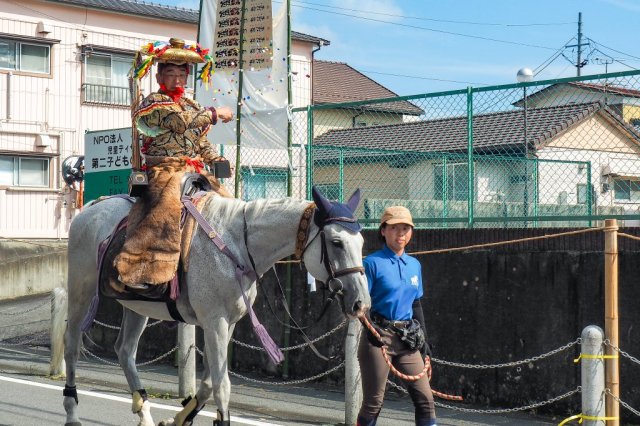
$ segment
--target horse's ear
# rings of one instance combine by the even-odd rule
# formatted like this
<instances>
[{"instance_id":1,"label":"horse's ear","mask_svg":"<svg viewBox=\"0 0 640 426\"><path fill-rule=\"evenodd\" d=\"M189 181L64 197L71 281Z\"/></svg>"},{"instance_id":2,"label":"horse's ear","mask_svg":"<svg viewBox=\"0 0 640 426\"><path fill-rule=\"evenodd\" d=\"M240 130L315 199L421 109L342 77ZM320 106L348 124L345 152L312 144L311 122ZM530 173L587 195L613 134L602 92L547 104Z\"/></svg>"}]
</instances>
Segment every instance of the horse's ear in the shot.
<instances>
[{"instance_id":1,"label":"horse's ear","mask_svg":"<svg viewBox=\"0 0 640 426\"><path fill-rule=\"evenodd\" d=\"M330 201L323 196L318 189L314 186L312 188L312 197L317 206L322 212L327 213L331 210L332 206Z\"/></svg>"},{"instance_id":2,"label":"horse's ear","mask_svg":"<svg viewBox=\"0 0 640 426\"><path fill-rule=\"evenodd\" d=\"M359 188L354 191L354 192L346 203L351 212L355 212L356 209L361 199L361 192Z\"/></svg>"}]
</instances>

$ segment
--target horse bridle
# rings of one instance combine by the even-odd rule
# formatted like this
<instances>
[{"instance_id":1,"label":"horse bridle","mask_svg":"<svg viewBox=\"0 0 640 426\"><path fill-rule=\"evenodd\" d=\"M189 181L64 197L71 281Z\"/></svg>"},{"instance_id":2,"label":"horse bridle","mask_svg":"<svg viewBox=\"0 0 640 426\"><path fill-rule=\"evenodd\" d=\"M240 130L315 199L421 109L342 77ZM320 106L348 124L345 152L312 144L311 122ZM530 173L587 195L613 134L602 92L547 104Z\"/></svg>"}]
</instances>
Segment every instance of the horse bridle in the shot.
<instances>
[{"instance_id":1,"label":"horse bridle","mask_svg":"<svg viewBox=\"0 0 640 426\"><path fill-rule=\"evenodd\" d=\"M343 296L344 285L339 278L354 273L364 274L364 269L362 266L348 267L336 271L330 261L324 229L325 225L338 221L355 223L357 220L353 218L343 217L334 217L325 219L317 234L307 242L309 227L309 214L315 206L312 203L305 211L299 227L298 238L302 248L296 251L297 256L302 259L306 250L319 235L321 238L321 262L324 266L328 276L326 283L326 287L329 291L329 295L319 316L316 321L320 320L323 316L331 303L335 300L336 296Z\"/></svg>"}]
</instances>

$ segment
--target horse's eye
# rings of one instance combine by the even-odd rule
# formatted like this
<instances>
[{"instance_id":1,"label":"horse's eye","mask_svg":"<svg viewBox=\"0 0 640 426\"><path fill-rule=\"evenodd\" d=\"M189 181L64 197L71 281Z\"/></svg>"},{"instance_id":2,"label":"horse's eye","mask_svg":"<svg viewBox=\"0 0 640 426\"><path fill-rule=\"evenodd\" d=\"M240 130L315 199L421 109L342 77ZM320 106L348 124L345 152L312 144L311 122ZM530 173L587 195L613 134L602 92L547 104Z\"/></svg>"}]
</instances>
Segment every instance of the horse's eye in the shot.
<instances>
[{"instance_id":1,"label":"horse's eye","mask_svg":"<svg viewBox=\"0 0 640 426\"><path fill-rule=\"evenodd\" d=\"M344 248L344 244L343 243L341 240L332 240L332 243L335 247L340 248Z\"/></svg>"}]
</instances>

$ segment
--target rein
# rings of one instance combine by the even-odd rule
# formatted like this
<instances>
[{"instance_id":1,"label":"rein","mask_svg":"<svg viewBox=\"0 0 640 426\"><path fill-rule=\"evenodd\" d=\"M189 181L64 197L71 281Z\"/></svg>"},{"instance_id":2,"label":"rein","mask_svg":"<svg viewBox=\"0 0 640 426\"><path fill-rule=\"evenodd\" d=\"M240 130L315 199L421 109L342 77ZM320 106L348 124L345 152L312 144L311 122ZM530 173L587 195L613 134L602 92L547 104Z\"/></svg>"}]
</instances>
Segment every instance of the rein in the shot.
<instances>
[{"instance_id":1,"label":"rein","mask_svg":"<svg viewBox=\"0 0 640 426\"><path fill-rule=\"evenodd\" d=\"M425 357L424 360L425 365L422 371L416 375L407 375L397 370L390 360L387 352L386 345L380 347L384 359L391 372L396 376L406 381L412 382L421 379L426 373L429 381L430 381L432 376L432 368L429 355ZM381 342L381 336L373 326L364 314L359 314L358 318L363 325L372 333L377 340ZM432 389L433 395L443 399L455 401L461 401L464 399L460 396L446 394Z\"/></svg>"},{"instance_id":2,"label":"rein","mask_svg":"<svg viewBox=\"0 0 640 426\"><path fill-rule=\"evenodd\" d=\"M187 210L194 218L198 224L220 251L226 255L231 260L235 266L235 276L237 281L251 320L254 333L261 343L267 354L275 365L279 365L284 359L284 355L280 349L257 318L254 311L242 286L242 281L245 276L254 281L258 278L255 269L250 269L245 267L230 250L218 234L200 213L192 202L190 197L183 197L181 200Z\"/></svg>"}]
</instances>

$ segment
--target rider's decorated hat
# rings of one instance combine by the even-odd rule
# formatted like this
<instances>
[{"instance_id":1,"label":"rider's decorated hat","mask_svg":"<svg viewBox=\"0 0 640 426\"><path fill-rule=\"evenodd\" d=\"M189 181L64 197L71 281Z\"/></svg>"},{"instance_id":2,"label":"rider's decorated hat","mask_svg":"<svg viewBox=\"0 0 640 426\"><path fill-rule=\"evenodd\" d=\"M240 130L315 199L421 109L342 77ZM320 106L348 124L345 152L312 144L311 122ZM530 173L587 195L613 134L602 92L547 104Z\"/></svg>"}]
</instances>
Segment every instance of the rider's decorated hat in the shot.
<instances>
[{"instance_id":1,"label":"rider's decorated hat","mask_svg":"<svg viewBox=\"0 0 640 426\"><path fill-rule=\"evenodd\" d=\"M146 76L154 62L182 65L192 63L201 63L205 64L202 68L197 78L207 85L213 73L213 62L208 49L204 49L198 44L186 44L184 40L177 38L171 38L169 42L159 41L143 45L137 53L135 57L132 72L132 76L138 80Z\"/></svg>"}]
</instances>

